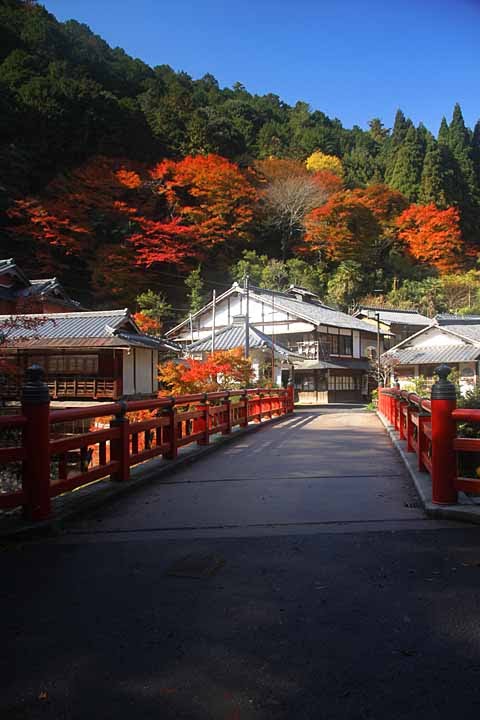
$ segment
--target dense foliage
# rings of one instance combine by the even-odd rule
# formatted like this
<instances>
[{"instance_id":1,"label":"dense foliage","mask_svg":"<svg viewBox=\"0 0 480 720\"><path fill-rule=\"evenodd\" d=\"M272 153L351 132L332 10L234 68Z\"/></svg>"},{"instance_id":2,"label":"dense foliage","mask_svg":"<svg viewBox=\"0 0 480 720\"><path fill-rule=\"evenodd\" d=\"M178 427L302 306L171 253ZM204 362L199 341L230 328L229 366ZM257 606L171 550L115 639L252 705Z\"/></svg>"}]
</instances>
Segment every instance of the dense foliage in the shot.
<instances>
[{"instance_id":1,"label":"dense foliage","mask_svg":"<svg viewBox=\"0 0 480 720\"><path fill-rule=\"evenodd\" d=\"M0 7L0 207L1 257L14 256L31 275L57 274L73 296L89 305L130 303L149 290L172 305L171 321L198 307L214 284L220 290L249 269L254 281L283 289L291 282L308 286L344 309L365 297L434 312L440 310L472 310L479 305L476 261L480 246L480 120L473 130L466 127L458 104L449 123L443 118L437 137L398 111L390 130L377 118L370 120L368 129L350 128L299 101L292 107L273 94L254 96L239 83L223 89L211 74L196 80L163 64L153 68L113 47L74 20L61 24L38 3L2 0ZM456 282L452 275L461 268L466 271ZM148 327L148 308L143 307L143 321Z\"/></svg>"}]
</instances>

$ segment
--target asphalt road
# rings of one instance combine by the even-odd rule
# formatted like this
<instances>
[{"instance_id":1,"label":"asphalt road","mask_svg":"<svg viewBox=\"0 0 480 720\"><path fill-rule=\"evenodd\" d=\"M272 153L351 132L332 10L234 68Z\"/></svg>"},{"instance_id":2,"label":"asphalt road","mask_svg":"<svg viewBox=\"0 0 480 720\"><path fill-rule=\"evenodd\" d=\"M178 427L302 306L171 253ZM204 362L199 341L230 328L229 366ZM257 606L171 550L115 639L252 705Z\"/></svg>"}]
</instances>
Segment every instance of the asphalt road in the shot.
<instances>
[{"instance_id":1,"label":"asphalt road","mask_svg":"<svg viewBox=\"0 0 480 720\"><path fill-rule=\"evenodd\" d=\"M229 447L158 485L118 502L86 521L73 523L61 537L2 548L0 555L2 586L0 600L2 630L0 718L82 720L86 718L220 720L321 720L478 718L480 711L480 529L426 519L415 505L414 493L389 441L374 417L355 412L307 412L296 417L292 425L267 429L238 441L249 448ZM223 563L213 575L198 578L173 576L167 573L181 559L191 554L219 559ZM260 500L249 475L255 465ZM197 512L187 498L197 493Z\"/></svg>"}]
</instances>

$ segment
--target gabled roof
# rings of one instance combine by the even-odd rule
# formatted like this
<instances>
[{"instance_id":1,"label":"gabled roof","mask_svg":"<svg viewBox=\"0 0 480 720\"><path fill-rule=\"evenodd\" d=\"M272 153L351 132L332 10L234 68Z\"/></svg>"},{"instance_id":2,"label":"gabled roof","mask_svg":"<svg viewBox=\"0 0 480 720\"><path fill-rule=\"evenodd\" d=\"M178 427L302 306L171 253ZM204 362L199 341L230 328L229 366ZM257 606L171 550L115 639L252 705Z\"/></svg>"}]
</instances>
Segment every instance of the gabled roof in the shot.
<instances>
[{"instance_id":1,"label":"gabled roof","mask_svg":"<svg viewBox=\"0 0 480 720\"><path fill-rule=\"evenodd\" d=\"M395 357L402 364L432 364L440 362L465 362L475 360L480 356L480 316L437 315L427 327L423 328L413 335L399 343L383 355L387 357ZM447 335L463 340L463 344L415 347L412 342L432 329L436 329Z\"/></svg>"},{"instance_id":2,"label":"gabled roof","mask_svg":"<svg viewBox=\"0 0 480 720\"><path fill-rule=\"evenodd\" d=\"M356 311L354 316L364 316L370 319L376 319L376 315L379 315L380 322L390 325L393 324L400 324L422 326L429 325L433 320L415 310L401 310L392 308L368 306L360 305Z\"/></svg>"},{"instance_id":3,"label":"gabled roof","mask_svg":"<svg viewBox=\"0 0 480 720\"><path fill-rule=\"evenodd\" d=\"M245 346L245 324L239 324L237 325L232 325L220 330L215 333L215 350L228 350ZM282 356L302 357L290 351L282 344L275 342L270 337L251 325L249 327L249 344L250 348L261 349L274 349L274 352ZM187 347L188 352L212 352L212 337L208 336L193 343Z\"/></svg>"},{"instance_id":4,"label":"gabled roof","mask_svg":"<svg viewBox=\"0 0 480 720\"><path fill-rule=\"evenodd\" d=\"M12 258L0 260L0 275L7 273L13 273L20 282L20 288L18 285L7 288L1 288L1 297L5 299L14 300L18 298L44 297L49 296L52 301L75 308L81 309L80 303L70 298L58 279L55 277L51 278L30 280Z\"/></svg>"},{"instance_id":5,"label":"gabled roof","mask_svg":"<svg viewBox=\"0 0 480 720\"><path fill-rule=\"evenodd\" d=\"M250 297L260 302L266 303L295 317L315 325L323 325L348 329L356 329L371 334L376 334L376 329L370 324L347 314L334 309L318 300L298 300L287 293L250 286ZM234 293L245 294L245 290L235 282L226 292L216 298L217 305L225 298ZM190 318L187 318L166 333L167 337L174 336L180 329L188 324ZM212 308L213 303L211 302L192 315L192 319L194 319Z\"/></svg>"},{"instance_id":6,"label":"gabled roof","mask_svg":"<svg viewBox=\"0 0 480 720\"><path fill-rule=\"evenodd\" d=\"M480 342L480 316L476 315L464 316L441 314L436 316L435 323L440 327L469 340Z\"/></svg>"},{"instance_id":7,"label":"gabled roof","mask_svg":"<svg viewBox=\"0 0 480 720\"><path fill-rule=\"evenodd\" d=\"M400 349L394 352L389 351L388 356L396 359L401 365L420 364L434 364L454 362L463 362L474 361L478 359L480 355L480 345L464 344L466 345L455 345L411 347Z\"/></svg>"},{"instance_id":8,"label":"gabled roof","mask_svg":"<svg viewBox=\"0 0 480 720\"><path fill-rule=\"evenodd\" d=\"M251 296L264 302L268 302L278 308L316 325L325 325L349 329L356 329L372 334L377 331L369 324L357 319L354 317L330 307L319 301L306 301L298 300L285 293L254 287L250 291Z\"/></svg>"},{"instance_id":9,"label":"gabled roof","mask_svg":"<svg viewBox=\"0 0 480 720\"><path fill-rule=\"evenodd\" d=\"M32 320L39 319L39 324L32 323L30 327L20 322L18 327L8 331L8 337L5 347L13 346L18 347L72 347L77 346L88 347L89 343L95 347L122 347L135 346L175 352L179 348L175 343L141 333L127 308L116 310L89 311L79 312L20 315L16 317ZM11 316L0 316L0 322L9 320Z\"/></svg>"}]
</instances>

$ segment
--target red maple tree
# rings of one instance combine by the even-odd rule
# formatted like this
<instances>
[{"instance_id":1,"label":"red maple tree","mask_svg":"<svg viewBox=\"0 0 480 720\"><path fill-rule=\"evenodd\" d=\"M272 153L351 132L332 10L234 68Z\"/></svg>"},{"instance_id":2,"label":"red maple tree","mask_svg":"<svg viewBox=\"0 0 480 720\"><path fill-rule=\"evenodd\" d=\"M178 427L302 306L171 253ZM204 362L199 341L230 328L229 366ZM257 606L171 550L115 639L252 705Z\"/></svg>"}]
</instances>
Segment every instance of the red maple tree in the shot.
<instances>
[{"instance_id":1,"label":"red maple tree","mask_svg":"<svg viewBox=\"0 0 480 720\"><path fill-rule=\"evenodd\" d=\"M427 205L412 205L408 208L397 218L398 236L404 241L409 252L415 260L427 263L436 268L441 275L454 272L460 268L464 249L464 245L460 228L460 216L459 211L455 206L443 210L438 208L432 203Z\"/></svg>"}]
</instances>

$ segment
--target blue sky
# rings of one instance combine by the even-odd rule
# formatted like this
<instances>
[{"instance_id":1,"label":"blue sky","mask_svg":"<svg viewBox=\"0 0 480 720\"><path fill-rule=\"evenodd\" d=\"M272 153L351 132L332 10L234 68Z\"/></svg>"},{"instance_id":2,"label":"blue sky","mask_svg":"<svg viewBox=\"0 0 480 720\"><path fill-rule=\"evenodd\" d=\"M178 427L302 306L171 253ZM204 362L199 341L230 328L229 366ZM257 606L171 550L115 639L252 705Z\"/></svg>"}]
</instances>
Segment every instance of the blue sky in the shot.
<instances>
[{"instance_id":1,"label":"blue sky","mask_svg":"<svg viewBox=\"0 0 480 720\"><path fill-rule=\"evenodd\" d=\"M72 18L85 23L111 45L122 47L130 54L152 65L168 64L197 78L208 72L214 74L222 87L240 81L253 93L274 93L290 104L302 99L332 117L338 117L347 128L355 124L365 127L371 117L380 117L389 128L398 106L417 123L421 121L436 133L443 113L450 119L454 102L460 102L467 122L471 127L480 117L480 0L312 0L134 0L45 0L44 5L60 20Z\"/></svg>"}]
</instances>

